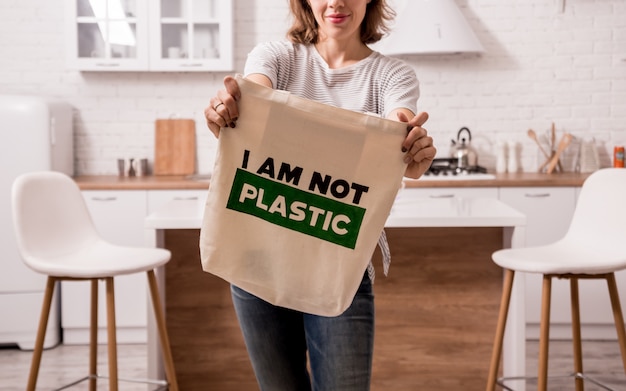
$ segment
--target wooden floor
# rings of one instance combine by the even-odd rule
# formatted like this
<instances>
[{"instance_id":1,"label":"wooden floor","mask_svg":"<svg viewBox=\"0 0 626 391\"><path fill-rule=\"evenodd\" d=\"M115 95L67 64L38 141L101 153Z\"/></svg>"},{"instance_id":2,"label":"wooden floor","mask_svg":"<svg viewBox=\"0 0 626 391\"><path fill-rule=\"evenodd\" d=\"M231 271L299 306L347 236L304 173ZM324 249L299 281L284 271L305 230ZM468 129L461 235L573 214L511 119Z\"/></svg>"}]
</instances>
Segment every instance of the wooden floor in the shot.
<instances>
[{"instance_id":1,"label":"wooden floor","mask_svg":"<svg viewBox=\"0 0 626 391\"><path fill-rule=\"evenodd\" d=\"M51 390L84 376L87 370L88 346L78 346L60 345L44 351L37 390ZM626 390L626 376L622 367L618 347L616 341L583 341L585 370L595 379L601 380L616 390ZM32 352L10 347L0 348L0 391L24 391ZM119 345L119 365L120 377L146 378L146 363L146 345ZM550 376L568 374L571 361L571 345L569 341L552 341L550 347ZM534 373L536 367L537 347L536 341L529 341L527 345L527 365L529 372ZM549 390L562 391L574 389L572 380L551 378L549 384ZM145 391L150 389L144 385L129 383L120 383L120 391ZM106 347L101 347L99 351L100 373L106 373ZM585 391L603 390L587 381ZM87 390L86 382L68 389L71 390ZM98 385L98 390L108 390L106 380ZM416 388L415 391L422 390L433 391L428 388ZM532 390L534 383L529 382L528 390ZM419 372L414 375L419 378Z\"/></svg>"}]
</instances>

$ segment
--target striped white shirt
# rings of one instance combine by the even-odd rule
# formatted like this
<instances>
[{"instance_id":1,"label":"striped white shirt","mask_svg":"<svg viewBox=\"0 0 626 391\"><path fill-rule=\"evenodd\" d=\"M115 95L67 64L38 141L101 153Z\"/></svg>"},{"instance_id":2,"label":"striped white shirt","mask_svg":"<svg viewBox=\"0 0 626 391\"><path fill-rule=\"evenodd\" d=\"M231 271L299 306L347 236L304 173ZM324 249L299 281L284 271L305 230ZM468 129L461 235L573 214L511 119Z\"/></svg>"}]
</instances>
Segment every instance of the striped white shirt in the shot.
<instances>
[{"instance_id":1,"label":"striped white shirt","mask_svg":"<svg viewBox=\"0 0 626 391\"><path fill-rule=\"evenodd\" d=\"M398 59L387 57L375 51L363 60L349 66L338 69L331 69L313 45L294 44L288 41L275 41L259 44L249 53L244 72L246 75L259 73L265 75L271 80L273 88L287 91L301 97L337 107L364 113L375 113L386 118L390 112L398 108L406 108L415 114L419 95L419 84L414 71L409 65Z\"/></svg>"}]
</instances>

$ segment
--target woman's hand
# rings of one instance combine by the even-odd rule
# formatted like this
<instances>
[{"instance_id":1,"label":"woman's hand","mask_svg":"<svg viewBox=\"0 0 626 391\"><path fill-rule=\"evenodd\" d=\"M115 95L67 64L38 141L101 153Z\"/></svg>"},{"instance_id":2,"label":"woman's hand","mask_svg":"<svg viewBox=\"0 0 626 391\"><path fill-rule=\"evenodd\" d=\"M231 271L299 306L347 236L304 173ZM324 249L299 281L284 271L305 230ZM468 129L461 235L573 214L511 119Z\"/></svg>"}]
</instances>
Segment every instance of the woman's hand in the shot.
<instances>
[{"instance_id":1,"label":"woman's hand","mask_svg":"<svg viewBox=\"0 0 626 391\"><path fill-rule=\"evenodd\" d=\"M221 128L228 127L234 128L239 115L238 108L238 101L241 95L237 81L231 76L225 76L224 81L225 89L218 91L215 97L211 98L209 103L204 112L208 127L215 136L218 138Z\"/></svg>"},{"instance_id":2,"label":"woman's hand","mask_svg":"<svg viewBox=\"0 0 626 391\"><path fill-rule=\"evenodd\" d=\"M409 120L406 114L398 110L397 115L399 121L408 123L408 134L402 145L402 149L405 154L404 160L408 165L404 176L416 179L420 177L427 171L436 155L436 149L433 144L433 140L422 126L428 119L429 115L425 112L419 113Z\"/></svg>"}]
</instances>

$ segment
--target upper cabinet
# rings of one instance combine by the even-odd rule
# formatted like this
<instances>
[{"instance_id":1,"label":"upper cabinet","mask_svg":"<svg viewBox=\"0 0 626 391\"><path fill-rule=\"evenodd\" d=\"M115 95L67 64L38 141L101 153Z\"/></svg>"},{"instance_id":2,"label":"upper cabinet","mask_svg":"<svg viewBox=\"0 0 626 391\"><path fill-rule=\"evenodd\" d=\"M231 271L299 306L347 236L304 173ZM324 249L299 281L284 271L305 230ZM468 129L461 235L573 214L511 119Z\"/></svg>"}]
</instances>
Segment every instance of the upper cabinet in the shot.
<instances>
[{"instance_id":1,"label":"upper cabinet","mask_svg":"<svg viewBox=\"0 0 626 391\"><path fill-rule=\"evenodd\" d=\"M232 0L67 0L69 17L68 26L68 63L74 69L85 71L173 71L177 72L200 71L231 71L233 67L233 19Z\"/></svg>"},{"instance_id":2,"label":"upper cabinet","mask_svg":"<svg viewBox=\"0 0 626 391\"><path fill-rule=\"evenodd\" d=\"M233 70L233 60L232 1L216 0L152 0L150 11L150 37L151 69L161 71L198 70L229 71Z\"/></svg>"}]
</instances>

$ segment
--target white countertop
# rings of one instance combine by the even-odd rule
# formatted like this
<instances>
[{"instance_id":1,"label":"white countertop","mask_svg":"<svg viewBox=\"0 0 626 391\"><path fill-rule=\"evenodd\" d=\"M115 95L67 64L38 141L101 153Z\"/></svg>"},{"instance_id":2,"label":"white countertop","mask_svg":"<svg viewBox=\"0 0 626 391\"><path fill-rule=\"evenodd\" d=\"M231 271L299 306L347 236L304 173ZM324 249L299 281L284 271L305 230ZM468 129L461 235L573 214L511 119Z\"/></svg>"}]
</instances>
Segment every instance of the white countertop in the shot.
<instances>
[{"instance_id":1,"label":"white countertop","mask_svg":"<svg viewBox=\"0 0 626 391\"><path fill-rule=\"evenodd\" d=\"M396 200L386 223L386 227L501 227L524 226L526 222L526 216L504 203L494 198L411 198L404 196L402 191ZM152 229L199 229L202 221L204 203L197 200L172 200L161 209L149 215L145 221L145 227Z\"/></svg>"}]
</instances>

